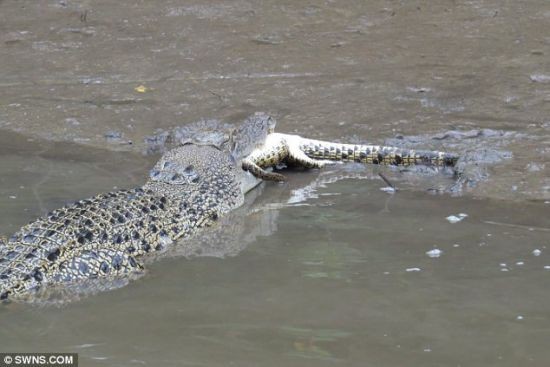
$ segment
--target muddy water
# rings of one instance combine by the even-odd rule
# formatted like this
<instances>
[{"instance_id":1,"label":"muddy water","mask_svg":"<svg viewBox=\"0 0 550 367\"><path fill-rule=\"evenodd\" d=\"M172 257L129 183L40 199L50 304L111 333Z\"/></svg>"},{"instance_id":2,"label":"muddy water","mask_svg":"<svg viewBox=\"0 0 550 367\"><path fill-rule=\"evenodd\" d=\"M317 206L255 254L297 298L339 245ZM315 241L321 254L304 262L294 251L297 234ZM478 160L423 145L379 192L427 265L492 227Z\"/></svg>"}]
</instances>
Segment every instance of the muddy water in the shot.
<instances>
[{"instance_id":1,"label":"muddy water","mask_svg":"<svg viewBox=\"0 0 550 367\"><path fill-rule=\"evenodd\" d=\"M322 172L290 172L288 185L266 185L252 193L246 206L203 242L208 245L202 256L186 258L188 247L175 248L173 256L154 263L145 276L125 288L91 297L61 308L10 304L0 309L0 351L77 351L83 366L173 365L236 366L274 365L307 366L334 365L417 366L547 366L549 361L550 321L548 286L550 279L550 114L549 11L546 0L523 2L483 1L446 2L420 1L349 1L345 2L262 1L172 1L127 2L53 1L0 1L0 233L10 234L28 221L67 202L112 189L139 185L156 158L143 156L145 136L205 117L236 123L254 111L267 111L277 118L279 131L330 140L335 139L452 150L471 157L490 157L479 170L479 158L466 167L480 179L457 196L433 194L453 184L449 175L354 166L334 167ZM401 189L394 195L384 192L379 169ZM450 223L447 217L468 214L460 222Z\"/></svg>"},{"instance_id":2,"label":"muddy water","mask_svg":"<svg viewBox=\"0 0 550 367\"><path fill-rule=\"evenodd\" d=\"M289 172L289 184L267 184L250 194L247 204L231 218L230 225L207 236L208 244L203 256L181 257L188 253L186 244L180 244L171 255L149 266L147 274L126 287L89 297L62 307L9 304L0 309L0 343L3 351L77 351L83 366L180 365L239 366L411 365L434 366L545 366L549 360L550 320L548 286L550 279L550 232L547 203L521 203L430 194L417 188L434 184L434 177L394 180L400 190L393 195L381 190L387 185L377 176L399 177L392 170L354 165L331 167L323 171ZM3 173L0 183L0 231L7 234L45 210L55 208L62 203L106 190L138 184L146 173L150 158L66 144L39 142L13 134L2 140L1 167ZM452 224L446 217L467 214L461 221ZM449 184L449 177L438 176L439 185Z\"/></svg>"}]
</instances>

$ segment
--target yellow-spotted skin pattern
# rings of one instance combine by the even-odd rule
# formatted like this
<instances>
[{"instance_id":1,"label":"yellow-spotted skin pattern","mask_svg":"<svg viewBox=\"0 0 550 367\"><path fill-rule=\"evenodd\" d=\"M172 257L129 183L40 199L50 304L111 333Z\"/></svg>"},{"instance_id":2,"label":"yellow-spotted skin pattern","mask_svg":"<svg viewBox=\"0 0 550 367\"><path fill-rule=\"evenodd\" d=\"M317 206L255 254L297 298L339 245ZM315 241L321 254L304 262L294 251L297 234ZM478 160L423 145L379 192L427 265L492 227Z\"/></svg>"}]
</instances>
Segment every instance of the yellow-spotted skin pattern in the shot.
<instances>
[{"instance_id":1,"label":"yellow-spotted skin pattern","mask_svg":"<svg viewBox=\"0 0 550 367\"><path fill-rule=\"evenodd\" d=\"M415 150L384 146L346 144L336 143L307 139L301 139L299 149L305 153L308 157L319 160L326 160L350 162L357 162L370 164L401 165L405 166L414 165L454 166L459 158L458 155L439 151Z\"/></svg>"},{"instance_id":2,"label":"yellow-spotted skin pattern","mask_svg":"<svg viewBox=\"0 0 550 367\"><path fill-rule=\"evenodd\" d=\"M415 165L454 166L460 157L451 153L422 150L411 150L385 146L345 144L309 139L295 135L272 133L266 139L264 145L255 150L243 160L242 168L265 180L284 181L285 177L281 174L265 171L266 168L288 163L307 168L319 168L330 161L357 162L371 164L398 165L404 166Z\"/></svg>"},{"instance_id":3,"label":"yellow-spotted skin pattern","mask_svg":"<svg viewBox=\"0 0 550 367\"><path fill-rule=\"evenodd\" d=\"M34 221L23 227L8 240L0 244L0 299L26 299L29 292L36 291L42 287L73 283L83 280L124 277L142 270L141 260L146 254L161 252L179 238L191 235L199 229L212 224L222 215L243 204L244 199L238 177L241 171L229 155L211 146L186 145L166 153L151 172L151 178L143 187L129 190L123 190L95 196L53 211L46 216Z\"/></svg>"},{"instance_id":4,"label":"yellow-spotted skin pattern","mask_svg":"<svg viewBox=\"0 0 550 367\"><path fill-rule=\"evenodd\" d=\"M9 239L0 239L0 300L32 300L32 295L57 286L67 290L89 281L87 289L107 290L115 287L118 280L127 279L143 270L143 264L147 254L162 252L176 240L192 235L201 228L211 225L221 216L243 204L245 194L262 180L285 181L285 175L265 170L281 164L295 165L307 168L319 168L331 161L348 161L377 164L404 165L421 164L453 166L459 157L445 152L408 150L380 146L343 144L307 139L294 135L274 133L275 121L268 115L260 113L252 116L226 140L214 139L218 134L205 133L205 138L200 134L181 141L183 145L166 152L151 170L149 179L143 187L102 194L55 210L23 227ZM102 288L93 284L104 284Z\"/></svg>"}]
</instances>

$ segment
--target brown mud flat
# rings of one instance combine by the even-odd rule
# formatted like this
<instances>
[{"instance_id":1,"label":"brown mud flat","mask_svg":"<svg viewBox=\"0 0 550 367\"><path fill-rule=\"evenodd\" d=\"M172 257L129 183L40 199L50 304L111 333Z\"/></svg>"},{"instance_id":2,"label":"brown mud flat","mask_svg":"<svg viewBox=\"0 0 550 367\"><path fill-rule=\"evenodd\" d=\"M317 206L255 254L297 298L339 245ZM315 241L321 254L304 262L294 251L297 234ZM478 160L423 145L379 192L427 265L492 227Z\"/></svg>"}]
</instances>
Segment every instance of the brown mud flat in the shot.
<instances>
[{"instance_id":1,"label":"brown mud flat","mask_svg":"<svg viewBox=\"0 0 550 367\"><path fill-rule=\"evenodd\" d=\"M4 351L78 351L82 364L94 366L163 365L254 366L365 366L547 366L550 323L548 284L550 273L550 112L549 13L546 0L522 2L349 1L345 2L255 1L19 1L3 0L0 9L0 233L8 235L46 211L89 195L142 184L157 156L144 154L152 137L204 118L236 124L255 111L267 111L278 120L277 130L313 138L447 150L463 154L464 171L471 177L460 194L432 195L454 185L453 177L433 170L337 165L321 171L289 171L287 184L264 184L219 231L209 232L194 245L182 243L171 257L150 265L147 275L123 288L91 297L62 308L10 304L0 308L0 343ZM380 190L386 185L377 174L382 173L400 189L395 195Z\"/></svg>"},{"instance_id":2,"label":"brown mud flat","mask_svg":"<svg viewBox=\"0 0 550 367\"><path fill-rule=\"evenodd\" d=\"M550 51L546 34L549 15L543 0L529 2L473 1L461 3L354 1L341 4L330 2L315 4L294 1L240 2L213 1L124 3L73 1L50 1L4 1L0 3L0 47L3 55L0 65L0 128L19 132L36 138L75 142L115 150L145 151L144 137L155 133L155 129L168 129L207 117L236 123L255 111L265 111L277 117L279 131L328 140L355 136L377 144L396 136L434 135L453 130L463 131L490 129L527 136L498 148L512 153L513 159L494 165L490 181L473 189L473 196L517 200L550 200L550 120L549 96Z\"/></svg>"}]
</instances>

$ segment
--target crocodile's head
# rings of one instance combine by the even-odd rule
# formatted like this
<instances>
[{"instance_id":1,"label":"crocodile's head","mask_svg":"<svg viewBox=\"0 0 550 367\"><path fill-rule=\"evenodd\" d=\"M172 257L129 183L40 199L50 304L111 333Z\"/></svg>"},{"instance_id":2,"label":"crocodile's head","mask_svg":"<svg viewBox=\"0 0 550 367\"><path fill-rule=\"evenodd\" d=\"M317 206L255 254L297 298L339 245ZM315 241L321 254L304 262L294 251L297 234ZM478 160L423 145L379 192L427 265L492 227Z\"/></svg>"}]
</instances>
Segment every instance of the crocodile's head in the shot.
<instances>
[{"instance_id":1,"label":"crocodile's head","mask_svg":"<svg viewBox=\"0 0 550 367\"><path fill-rule=\"evenodd\" d=\"M214 146L204 145L187 144L176 148L166 152L156 164L150 172L150 181L155 182L161 182L166 184L184 186L190 185L191 186L198 185L216 178L220 175L234 175L236 164L230 156Z\"/></svg>"},{"instance_id":2,"label":"crocodile's head","mask_svg":"<svg viewBox=\"0 0 550 367\"><path fill-rule=\"evenodd\" d=\"M264 113L258 112L248 118L237 128L228 125L215 120L206 120L177 128L164 137L166 148L174 148L166 152L150 172L150 185L156 183L175 190L188 189L200 184L212 174L212 170L219 165L232 165L237 181L241 184L241 193L246 193L258 185L261 181L240 168L242 159L264 143L268 135L273 132L276 122L272 117Z\"/></svg>"},{"instance_id":3,"label":"crocodile's head","mask_svg":"<svg viewBox=\"0 0 550 367\"><path fill-rule=\"evenodd\" d=\"M150 172L150 177L144 188L172 196L203 197L205 201L227 202L227 209L231 209L242 204L243 197L242 190L241 168L237 164L230 154L211 145L202 145L188 144L173 149L165 153Z\"/></svg>"}]
</instances>

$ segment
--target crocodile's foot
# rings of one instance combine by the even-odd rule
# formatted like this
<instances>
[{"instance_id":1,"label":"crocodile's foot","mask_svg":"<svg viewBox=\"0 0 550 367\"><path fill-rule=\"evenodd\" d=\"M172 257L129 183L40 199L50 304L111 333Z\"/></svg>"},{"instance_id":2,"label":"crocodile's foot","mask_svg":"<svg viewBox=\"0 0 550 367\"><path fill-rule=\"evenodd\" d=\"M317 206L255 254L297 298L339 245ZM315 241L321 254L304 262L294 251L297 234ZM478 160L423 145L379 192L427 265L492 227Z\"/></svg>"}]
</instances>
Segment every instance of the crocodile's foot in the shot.
<instances>
[{"instance_id":1,"label":"crocodile's foot","mask_svg":"<svg viewBox=\"0 0 550 367\"><path fill-rule=\"evenodd\" d=\"M298 136L276 133L268 135L263 145L250 153L242 162L242 168L257 177L265 180L274 181L285 181L286 177L280 173L267 172L264 168L273 167L282 164L288 164L299 167L308 168L321 168L328 164L333 164L334 162L323 159L315 159L307 156L302 147L302 138Z\"/></svg>"},{"instance_id":2,"label":"crocodile's foot","mask_svg":"<svg viewBox=\"0 0 550 367\"><path fill-rule=\"evenodd\" d=\"M253 161L249 159L244 159L242 162L242 168L250 173L256 177L263 180L270 181L283 182L287 180L286 176L278 173L273 172L269 172L265 170L259 166Z\"/></svg>"}]
</instances>

